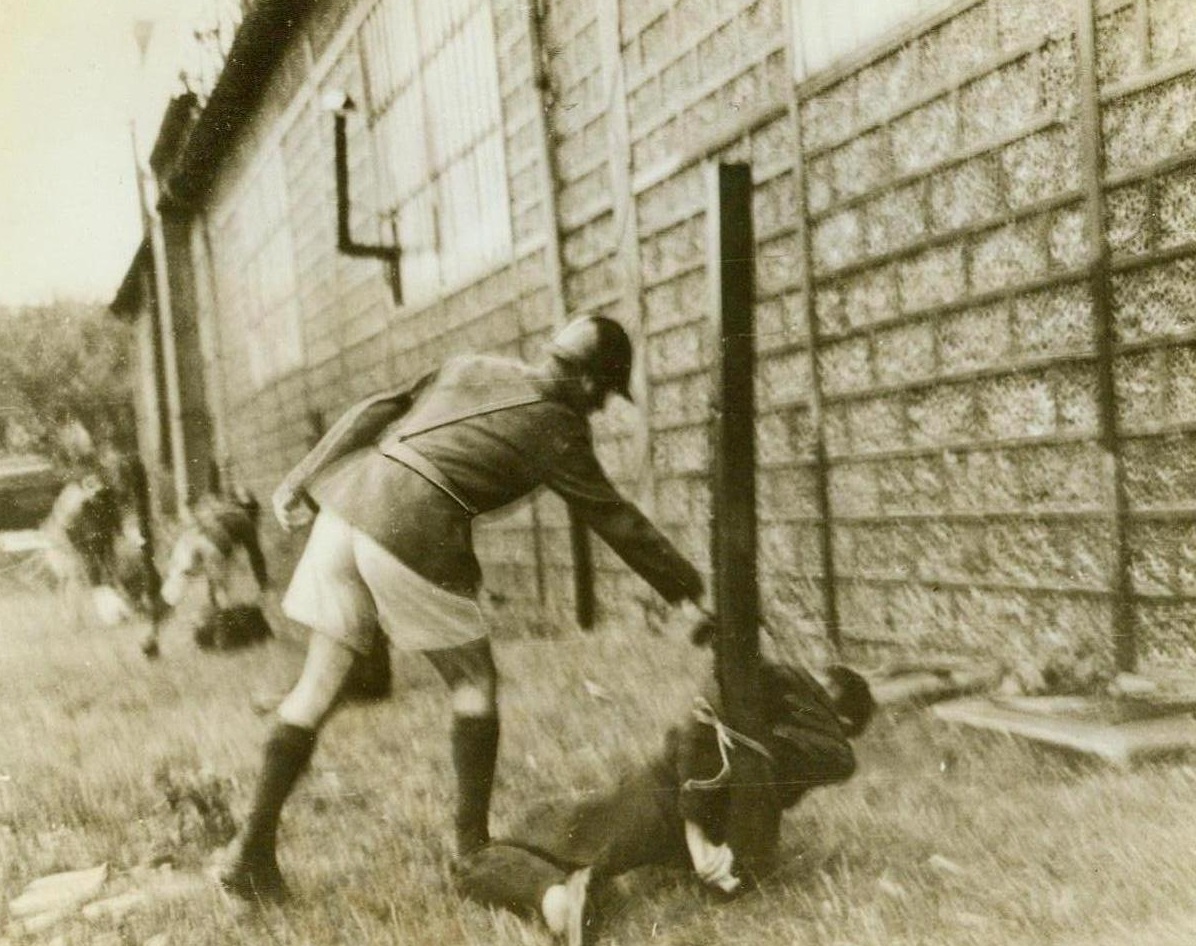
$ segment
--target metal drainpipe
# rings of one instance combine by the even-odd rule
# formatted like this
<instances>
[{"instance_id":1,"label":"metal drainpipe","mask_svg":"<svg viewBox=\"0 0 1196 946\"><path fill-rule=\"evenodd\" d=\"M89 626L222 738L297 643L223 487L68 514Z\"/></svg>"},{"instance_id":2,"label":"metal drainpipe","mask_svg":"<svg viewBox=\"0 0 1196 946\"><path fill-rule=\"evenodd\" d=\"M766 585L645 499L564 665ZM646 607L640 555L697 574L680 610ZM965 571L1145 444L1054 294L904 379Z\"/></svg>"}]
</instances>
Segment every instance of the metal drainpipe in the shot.
<instances>
[{"instance_id":1,"label":"metal drainpipe","mask_svg":"<svg viewBox=\"0 0 1196 946\"><path fill-rule=\"evenodd\" d=\"M161 334L161 341L165 374L169 428L171 435L171 455L177 513L181 513L188 506L188 475L176 343L168 273L166 243L160 215L148 203L146 212L149 229Z\"/></svg>"}]
</instances>

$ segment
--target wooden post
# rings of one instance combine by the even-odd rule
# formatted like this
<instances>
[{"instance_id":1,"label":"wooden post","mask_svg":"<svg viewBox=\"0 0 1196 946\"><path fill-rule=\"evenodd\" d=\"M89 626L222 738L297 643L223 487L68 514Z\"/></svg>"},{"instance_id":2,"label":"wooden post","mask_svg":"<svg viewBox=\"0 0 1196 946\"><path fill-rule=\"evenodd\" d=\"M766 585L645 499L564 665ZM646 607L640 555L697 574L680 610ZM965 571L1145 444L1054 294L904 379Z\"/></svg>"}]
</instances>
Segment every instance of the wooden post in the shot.
<instances>
[{"instance_id":1,"label":"wooden post","mask_svg":"<svg viewBox=\"0 0 1196 946\"><path fill-rule=\"evenodd\" d=\"M715 641L716 674L728 724L746 735L759 739L765 726L759 695L759 612L755 486L754 303L755 244L752 221L752 179L749 165L712 163L708 168L708 269L718 342L713 439L714 464L712 541L714 577L714 600L719 626ZM735 855L738 874L748 880L767 871L776 847L780 813L771 801L769 761L747 748L737 747L734 752L728 840Z\"/></svg>"},{"instance_id":2,"label":"wooden post","mask_svg":"<svg viewBox=\"0 0 1196 946\"><path fill-rule=\"evenodd\" d=\"M1088 243L1090 248L1089 283L1093 304L1100 438L1108 495L1106 507L1113 533L1114 549L1111 584L1112 628L1116 666L1124 672L1136 669L1138 644L1134 627L1128 532L1128 515L1124 465L1119 434L1114 366L1115 354L1114 326L1104 190L1104 150L1098 77L1095 0L1076 0L1081 141L1080 145Z\"/></svg>"},{"instance_id":3,"label":"wooden post","mask_svg":"<svg viewBox=\"0 0 1196 946\"><path fill-rule=\"evenodd\" d=\"M821 344L821 333L815 305L816 292L809 209L805 143L801 117L801 102L795 80L799 56L796 46L797 33L795 3L785 3L785 21L788 104L794 139L793 170L798 201L795 221L801 256L801 305L806 329L811 383L808 404L815 441L813 445L813 466L816 504L820 533L821 588L827 637L833 651L841 655L843 646L834 551L834 525L829 483L830 462L826 447L822 373L818 355Z\"/></svg>"}]
</instances>

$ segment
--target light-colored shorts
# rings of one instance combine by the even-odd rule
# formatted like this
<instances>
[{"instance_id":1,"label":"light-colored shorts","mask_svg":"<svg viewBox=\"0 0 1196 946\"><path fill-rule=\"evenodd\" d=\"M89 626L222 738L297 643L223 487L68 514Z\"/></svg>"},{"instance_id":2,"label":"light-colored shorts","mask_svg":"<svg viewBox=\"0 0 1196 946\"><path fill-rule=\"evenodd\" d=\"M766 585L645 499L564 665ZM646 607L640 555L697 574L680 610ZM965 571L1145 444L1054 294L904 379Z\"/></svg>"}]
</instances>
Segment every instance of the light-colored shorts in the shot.
<instances>
[{"instance_id":1,"label":"light-colored shorts","mask_svg":"<svg viewBox=\"0 0 1196 946\"><path fill-rule=\"evenodd\" d=\"M293 574L281 607L287 616L361 653L367 653L378 624L398 650L436 650L464 645L487 636L486 624L476 600L441 589L409 568L368 535L324 509L316 517L305 550Z\"/></svg>"}]
</instances>

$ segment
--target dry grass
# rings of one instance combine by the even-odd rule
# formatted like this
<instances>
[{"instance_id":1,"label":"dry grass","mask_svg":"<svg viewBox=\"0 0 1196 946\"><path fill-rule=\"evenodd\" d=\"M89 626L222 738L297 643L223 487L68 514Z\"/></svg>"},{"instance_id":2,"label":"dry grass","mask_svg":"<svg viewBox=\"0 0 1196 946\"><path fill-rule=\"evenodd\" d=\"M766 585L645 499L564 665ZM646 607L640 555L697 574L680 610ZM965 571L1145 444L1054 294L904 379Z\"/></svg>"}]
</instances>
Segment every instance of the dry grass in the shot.
<instances>
[{"instance_id":1,"label":"dry grass","mask_svg":"<svg viewBox=\"0 0 1196 946\"><path fill-rule=\"evenodd\" d=\"M1196 771L1180 764L1120 772L993 737L950 731L919 713L883 718L860 746L861 773L844 788L813 795L786 819L783 869L761 891L730 904L715 903L679 874L653 869L624 880L601 941L610 944L769 946L965 946L969 944L1175 944L1196 942L1196 829L1191 818ZM282 642L235 656L199 654L178 627L166 631L163 659L148 664L137 651L138 628L76 629L53 603L15 592L0 602L0 889L4 902L37 875L107 862L116 875L153 858L172 857L178 871L197 870L228 834L227 814L243 817L267 723L251 709L253 692L284 687L298 670L301 651ZM284 821L281 857L299 900L286 908L235 920L210 890L133 915L118 927L84 923L65 929L67 943L138 943L165 932L171 944L548 944L539 927L458 901L449 874L451 772L446 701L439 684L417 660L398 661L396 695L385 705L347 707L334 719ZM678 717L706 663L680 639L608 632L589 637L499 642L505 725L494 818L499 830L534 800L591 789L617 777L617 759L641 759L656 750L667 721ZM600 684L611 698L598 697L585 681ZM205 818L187 798L208 804Z\"/></svg>"}]
</instances>

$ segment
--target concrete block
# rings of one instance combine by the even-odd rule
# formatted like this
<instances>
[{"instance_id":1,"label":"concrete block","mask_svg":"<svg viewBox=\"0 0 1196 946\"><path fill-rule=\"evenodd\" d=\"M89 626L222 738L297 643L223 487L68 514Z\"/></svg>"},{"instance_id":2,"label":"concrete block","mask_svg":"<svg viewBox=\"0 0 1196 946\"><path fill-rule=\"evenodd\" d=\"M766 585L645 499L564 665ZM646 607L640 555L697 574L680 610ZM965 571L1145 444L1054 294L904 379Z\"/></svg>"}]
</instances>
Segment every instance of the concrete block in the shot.
<instances>
[{"instance_id":1,"label":"concrete block","mask_svg":"<svg viewBox=\"0 0 1196 946\"><path fill-rule=\"evenodd\" d=\"M894 121L891 126L891 148L894 171L898 174L906 174L929 168L945 160L959 148L957 114L955 100L952 96L943 96Z\"/></svg>"},{"instance_id":2,"label":"concrete block","mask_svg":"<svg viewBox=\"0 0 1196 946\"><path fill-rule=\"evenodd\" d=\"M911 583L893 588L888 597L888 605L885 620L892 633L907 647L927 646L931 641L954 642L957 634L957 618L955 613L953 596L950 592L932 585Z\"/></svg>"},{"instance_id":3,"label":"concrete block","mask_svg":"<svg viewBox=\"0 0 1196 946\"><path fill-rule=\"evenodd\" d=\"M861 215L856 209L848 209L821 220L813 226L812 241L813 259L818 272L825 273L847 266L859 259L864 254L864 236Z\"/></svg>"},{"instance_id":4,"label":"concrete block","mask_svg":"<svg viewBox=\"0 0 1196 946\"><path fill-rule=\"evenodd\" d=\"M1156 64L1189 57L1196 51L1196 26L1191 19L1191 9L1181 0L1155 0L1148 7L1151 43L1151 60Z\"/></svg>"},{"instance_id":5,"label":"concrete block","mask_svg":"<svg viewBox=\"0 0 1196 946\"><path fill-rule=\"evenodd\" d=\"M1133 74L1141 62L1146 61L1146 50L1141 48L1135 21L1137 13L1134 8L1128 7L1098 16L1096 24L1098 79L1102 88L1121 81Z\"/></svg>"},{"instance_id":6,"label":"concrete block","mask_svg":"<svg viewBox=\"0 0 1196 946\"><path fill-rule=\"evenodd\" d=\"M1049 382L1054 386L1058 428L1062 432L1072 433L1083 432L1097 436L1100 426L1098 382L1094 369L1088 366L1077 366L1064 369L1056 369L1048 375Z\"/></svg>"},{"instance_id":7,"label":"concrete block","mask_svg":"<svg viewBox=\"0 0 1196 946\"><path fill-rule=\"evenodd\" d=\"M904 269L891 265L860 273L846 282L842 289L844 311L848 323L852 328L892 319L903 311L906 277ZM932 279L936 270L951 272L950 261L942 261L947 265L938 265L938 260L914 262L910 275L911 289L921 278ZM962 283L962 268L958 273Z\"/></svg>"},{"instance_id":8,"label":"concrete block","mask_svg":"<svg viewBox=\"0 0 1196 946\"><path fill-rule=\"evenodd\" d=\"M1081 208L1072 208L1055 212L1048 220L1047 245L1049 260L1052 266L1067 269L1077 269L1084 265L1091 257L1090 242L1087 235L1086 215Z\"/></svg>"},{"instance_id":9,"label":"concrete block","mask_svg":"<svg viewBox=\"0 0 1196 946\"><path fill-rule=\"evenodd\" d=\"M706 472L710 461L708 436L704 427L693 427L658 432L653 439L652 446L653 466L658 473L666 475L673 474Z\"/></svg>"},{"instance_id":10,"label":"concrete block","mask_svg":"<svg viewBox=\"0 0 1196 946\"><path fill-rule=\"evenodd\" d=\"M946 82L974 71L994 56L996 49L995 23L991 3L981 3L958 14L923 36L920 41L924 80L931 85Z\"/></svg>"},{"instance_id":11,"label":"concrete block","mask_svg":"<svg viewBox=\"0 0 1196 946\"><path fill-rule=\"evenodd\" d=\"M904 103L916 97L922 88L921 48L918 43L909 43L860 70L856 75L858 118L862 125L880 120Z\"/></svg>"},{"instance_id":12,"label":"concrete block","mask_svg":"<svg viewBox=\"0 0 1196 946\"><path fill-rule=\"evenodd\" d=\"M874 383L871 362L870 344L867 338L854 337L843 341L829 344L820 349L818 356L823 392L832 395L866 389Z\"/></svg>"},{"instance_id":13,"label":"concrete block","mask_svg":"<svg viewBox=\"0 0 1196 946\"><path fill-rule=\"evenodd\" d=\"M888 193L866 205L863 211L865 237L864 241L866 253L873 256L892 251L917 241L925 236L928 230L925 197L925 182L918 182Z\"/></svg>"},{"instance_id":14,"label":"concrete block","mask_svg":"<svg viewBox=\"0 0 1196 946\"><path fill-rule=\"evenodd\" d=\"M962 247L948 246L925 251L910 259L898 264L901 311L911 312L937 304L951 302L963 296L966 290L966 283Z\"/></svg>"},{"instance_id":15,"label":"concrete block","mask_svg":"<svg viewBox=\"0 0 1196 946\"><path fill-rule=\"evenodd\" d=\"M1185 334L1196 329L1196 260L1183 259L1173 263L1113 276L1112 281L1114 316L1118 340L1128 341L1175 334Z\"/></svg>"},{"instance_id":16,"label":"concrete block","mask_svg":"<svg viewBox=\"0 0 1196 946\"><path fill-rule=\"evenodd\" d=\"M1066 126L1048 129L1018 140L1002 149L999 156L1006 187L1006 202L1013 208L1024 206L1063 192L1078 189L1080 185L1079 162L1074 158L1078 152L1078 139L1074 130Z\"/></svg>"},{"instance_id":17,"label":"concrete block","mask_svg":"<svg viewBox=\"0 0 1196 946\"><path fill-rule=\"evenodd\" d=\"M878 333L874 338L874 365L877 381L883 384L892 384L910 382L930 377L936 372L936 358L934 329L931 324L924 322Z\"/></svg>"},{"instance_id":18,"label":"concrete block","mask_svg":"<svg viewBox=\"0 0 1196 946\"><path fill-rule=\"evenodd\" d=\"M813 516L817 513L816 483L814 470L808 466L793 466L782 469L761 469L757 476L757 501L761 522L792 521Z\"/></svg>"},{"instance_id":19,"label":"concrete block","mask_svg":"<svg viewBox=\"0 0 1196 946\"><path fill-rule=\"evenodd\" d=\"M1060 287L1019 297L1013 301L1012 316L1013 334L1019 350L1028 354L1041 355L1058 352L1090 350L1093 346L1095 333L1090 292L1087 285L1080 284Z\"/></svg>"},{"instance_id":20,"label":"concrete block","mask_svg":"<svg viewBox=\"0 0 1196 946\"><path fill-rule=\"evenodd\" d=\"M779 229L794 227L798 216L798 197L792 173L780 174L761 185L757 185L753 194L753 225L758 239L770 237Z\"/></svg>"},{"instance_id":21,"label":"concrete block","mask_svg":"<svg viewBox=\"0 0 1196 946\"><path fill-rule=\"evenodd\" d=\"M1135 523L1130 531L1128 540L1130 562L1129 567L1134 591L1141 595L1177 593L1178 579L1177 571L1178 558L1173 527L1167 524L1151 523Z\"/></svg>"},{"instance_id":22,"label":"concrete block","mask_svg":"<svg viewBox=\"0 0 1196 946\"><path fill-rule=\"evenodd\" d=\"M792 292L785 295L756 302L756 350L759 357L765 355L775 349L809 343L802 293Z\"/></svg>"},{"instance_id":23,"label":"concrete block","mask_svg":"<svg viewBox=\"0 0 1196 946\"><path fill-rule=\"evenodd\" d=\"M1163 353L1156 351L1122 356L1114 364L1114 379L1119 423L1132 428L1164 421L1166 378Z\"/></svg>"},{"instance_id":24,"label":"concrete block","mask_svg":"<svg viewBox=\"0 0 1196 946\"><path fill-rule=\"evenodd\" d=\"M1156 84L1142 91L1109 104L1102 116L1109 172L1114 174L1134 168L1144 166L1191 148L1196 141L1196 132L1182 116L1191 115L1196 103L1196 76L1187 73L1170 81Z\"/></svg>"},{"instance_id":25,"label":"concrete block","mask_svg":"<svg viewBox=\"0 0 1196 946\"><path fill-rule=\"evenodd\" d=\"M839 457L849 455L852 450L849 410L849 404L834 404L824 407L823 424L824 441L828 455L832 457Z\"/></svg>"},{"instance_id":26,"label":"concrete block","mask_svg":"<svg viewBox=\"0 0 1196 946\"><path fill-rule=\"evenodd\" d=\"M881 488L878 479L883 478L884 471L869 463L854 463L843 465L835 465L828 470L828 485L829 499L832 516L873 516L879 513L881 506Z\"/></svg>"},{"instance_id":27,"label":"concrete block","mask_svg":"<svg viewBox=\"0 0 1196 946\"><path fill-rule=\"evenodd\" d=\"M879 465L876 473L880 503L886 513L924 513L940 511L944 508L945 476L940 458L935 457L898 458Z\"/></svg>"},{"instance_id":28,"label":"concrete block","mask_svg":"<svg viewBox=\"0 0 1196 946\"><path fill-rule=\"evenodd\" d=\"M706 374L653 382L650 393L650 422L655 427L671 427L687 423L700 424L708 420L710 409L710 382Z\"/></svg>"},{"instance_id":29,"label":"concrete block","mask_svg":"<svg viewBox=\"0 0 1196 946\"><path fill-rule=\"evenodd\" d=\"M898 150L896 135L897 126L893 125L894 140L890 143L888 128L881 128L853 138L835 150L831 155L834 192L840 197L857 195L878 186L891 177L895 170L899 172L906 169L893 167Z\"/></svg>"},{"instance_id":30,"label":"concrete block","mask_svg":"<svg viewBox=\"0 0 1196 946\"><path fill-rule=\"evenodd\" d=\"M1158 182L1158 205L1157 214L1158 238L1161 246L1168 247L1189 243L1196 238L1196 175L1188 169L1162 178Z\"/></svg>"},{"instance_id":31,"label":"concrete block","mask_svg":"<svg viewBox=\"0 0 1196 946\"><path fill-rule=\"evenodd\" d=\"M1149 184L1138 184L1124 187L1107 193L1106 202L1107 236L1111 252L1141 254L1147 252L1154 241L1155 217Z\"/></svg>"},{"instance_id":32,"label":"concrete block","mask_svg":"<svg viewBox=\"0 0 1196 946\"><path fill-rule=\"evenodd\" d=\"M1009 451L978 450L965 452L951 451L944 453L943 468L946 484L944 499L948 509L966 512L1013 509L1019 507L1022 494L1021 466Z\"/></svg>"},{"instance_id":33,"label":"concrete block","mask_svg":"<svg viewBox=\"0 0 1196 946\"><path fill-rule=\"evenodd\" d=\"M852 445L855 450L864 453L901 449L907 445L908 439L906 428L904 406L900 397L853 402L847 406L848 420Z\"/></svg>"},{"instance_id":34,"label":"concrete block","mask_svg":"<svg viewBox=\"0 0 1196 946\"><path fill-rule=\"evenodd\" d=\"M1187 347L1169 349L1166 355L1168 382L1166 401L1167 416L1174 422L1190 422L1196 419L1196 348Z\"/></svg>"},{"instance_id":35,"label":"concrete block","mask_svg":"<svg viewBox=\"0 0 1196 946\"><path fill-rule=\"evenodd\" d=\"M1038 115L1041 104L1039 65L1032 57L1019 60L981 77L963 87L960 93L961 145L972 148L1009 136L1031 124Z\"/></svg>"},{"instance_id":36,"label":"concrete block","mask_svg":"<svg viewBox=\"0 0 1196 946\"><path fill-rule=\"evenodd\" d=\"M758 462L763 466L773 466L795 462L798 456L794 441L793 432L790 421L791 412L771 412L760 415L756 422L756 431Z\"/></svg>"},{"instance_id":37,"label":"concrete block","mask_svg":"<svg viewBox=\"0 0 1196 946\"><path fill-rule=\"evenodd\" d=\"M1066 0L1003 0L993 6L997 24L997 32L1001 48L1007 51L1022 47L1029 42L1038 40L1050 34L1071 28L1073 13L1072 5Z\"/></svg>"},{"instance_id":38,"label":"concrete block","mask_svg":"<svg viewBox=\"0 0 1196 946\"><path fill-rule=\"evenodd\" d=\"M969 270L972 292L981 293L1006 288L1036 279L1045 274L1047 267L1046 249L1037 219L1005 226L976 238L972 248Z\"/></svg>"},{"instance_id":39,"label":"concrete block","mask_svg":"<svg viewBox=\"0 0 1196 946\"><path fill-rule=\"evenodd\" d=\"M971 385L957 384L937 387L909 395L907 413L910 443L917 445L944 445L968 440L974 436L977 413L976 395Z\"/></svg>"},{"instance_id":40,"label":"concrete block","mask_svg":"<svg viewBox=\"0 0 1196 946\"><path fill-rule=\"evenodd\" d=\"M788 166L792 162L795 145L792 124L788 115L758 129L752 134L751 141L752 154L751 159L755 173L767 172L782 165ZM772 7L776 5L768 0L763 0L759 5ZM797 195L793 193L794 207Z\"/></svg>"},{"instance_id":41,"label":"concrete block","mask_svg":"<svg viewBox=\"0 0 1196 946\"><path fill-rule=\"evenodd\" d=\"M807 148L818 149L843 141L860 122L857 115L857 96L858 80L856 75L850 75L803 103L801 113L804 143Z\"/></svg>"},{"instance_id":42,"label":"concrete block","mask_svg":"<svg viewBox=\"0 0 1196 946\"><path fill-rule=\"evenodd\" d=\"M945 317L935 325L941 370L944 375L975 370L1003 363L1007 358L1012 345L1012 339L1019 334L1010 330L1008 308L1006 303L998 303L980 308L967 310Z\"/></svg>"},{"instance_id":43,"label":"concrete block","mask_svg":"<svg viewBox=\"0 0 1196 946\"><path fill-rule=\"evenodd\" d=\"M698 324L688 324L660 334L649 336L647 343L647 357L650 374L655 378L668 377L700 370L706 362L703 340L702 327Z\"/></svg>"},{"instance_id":44,"label":"concrete block","mask_svg":"<svg viewBox=\"0 0 1196 946\"><path fill-rule=\"evenodd\" d=\"M821 213L829 209L839 197L835 190L834 175L834 166L831 155L819 155L809 160L806 166L806 201L810 213Z\"/></svg>"},{"instance_id":45,"label":"concrete block","mask_svg":"<svg viewBox=\"0 0 1196 946\"><path fill-rule=\"evenodd\" d=\"M758 245L755 271L756 275L756 291L758 295L771 295L791 289L799 285L801 280L803 261L799 238L792 234L773 239Z\"/></svg>"},{"instance_id":46,"label":"concrete block","mask_svg":"<svg viewBox=\"0 0 1196 946\"><path fill-rule=\"evenodd\" d=\"M980 428L986 436L997 439L1029 437L1050 434L1057 429L1057 417L1054 391L1049 379L1041 375L1016 375L983 382L977 386L977 405Z\"/></svg>"},{"instance_id":47,"label":"concrete block","mask_svg":"<svg viewBox=\"0 0 1196 946\"><path fill-rule=\"evenodd\" d=\"M1027 508L1042 507L1100 508L1106 494L1105 471L1105 459L1095 443L1082 443L1028 447L1006 452L1008 457L1020 473L1020 500Z\"/></svg>"},{"instance_id":48,"label":"concrete block","mask_svg":"<svg viewBox=\"0 0 1196 946\"><path fill-rule=\"evenodd\" d=\"M757 409L768 410L779 406L808 401L812 392L809 357L803 350L769 357L761 360L757 367L756 386Z\"/></svg>"}]
</instances>

